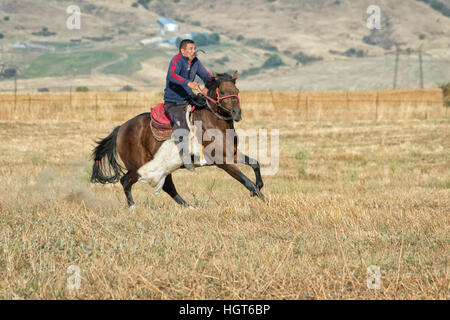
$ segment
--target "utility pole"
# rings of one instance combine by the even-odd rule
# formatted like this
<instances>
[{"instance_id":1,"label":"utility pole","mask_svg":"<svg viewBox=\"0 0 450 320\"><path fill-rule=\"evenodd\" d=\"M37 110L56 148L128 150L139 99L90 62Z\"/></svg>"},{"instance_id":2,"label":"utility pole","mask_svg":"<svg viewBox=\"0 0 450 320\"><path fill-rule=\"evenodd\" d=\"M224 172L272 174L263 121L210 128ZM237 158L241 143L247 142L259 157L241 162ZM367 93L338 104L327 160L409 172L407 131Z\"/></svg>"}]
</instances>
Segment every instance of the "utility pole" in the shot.
<instances>
[{"instance_id":1,"label":"utility pole","mask_svg":"<svg viewBox=\"0 0 450 320\"><path fill-rule=\"evenodd\" d=\"M15 72L14 70L14 111L16 111L17 101L17 67L15 64L14 68Z\"/></svg>"},{"instance_id":2,"label":"utility pole","mask_svg":"<svg viewBox=\"0 0 450 320\"><path fill-rule=\"evenodd\" d=\"M399 48L397 43L396 46L396 53L394 71L393 88L394 89L396 89L397 83L398 66L399 60Z\"/></svg>"},{"instance_id":3,"label":"utility pole","mask_svg":"<svg viewBox=\"0 0 450 320\"><path fill-rule=\"evenodd\" d=\"M1 51L0 54L0 78L2 75L5 67L5 63L4 61L5 57L4 53L4 49L3 45L0 44Z\"/></svg>"},{"instance_id":4,"label":"utility pole","mask_svg":"<svg viewBox=\"0 0 450 320\"><path fill-rule=\"evenodd\" d=\"M422 54L422 44L419 48L419 64L420 80L420 88L424 89L423 76L423 71Z\"/></svg>"},{"instance_id":5,"label":"utility pole","mask_svg":"<svg viewBox=\"0 0 450 320\"><path fill-rule=\"evenodd\" d=\"M384 54L395 54L395 59L393 79L393 89L397 88L398 73L399 63L399 58L400 54L407 54L408 56L407 69L409 70L410 65L409 58L410 54L417 54L419 59L419 66L420 88L424 88L424 83L423 60L423 56L428 54L423 52L422 45L417 49L414 50L409 48L405 50L398 48L403 43L395 43L396 48L395 51L389 51ZM409 88L409 74L407 74L407 78L408 86Z\"/></svg>"},{"instance_id":6,"label":"utility pole","mask_svg":"<svg viewBox=\"0 0 450 320\"><path fill-rule=\"evenodd\" d=\"M411 53L409 49L407 52L407 58L406 71L407 69L406 78L406 87L409 89L411 87L410 80L410 76L411 64L410 59Z\"/></svg>"}]
</instances>

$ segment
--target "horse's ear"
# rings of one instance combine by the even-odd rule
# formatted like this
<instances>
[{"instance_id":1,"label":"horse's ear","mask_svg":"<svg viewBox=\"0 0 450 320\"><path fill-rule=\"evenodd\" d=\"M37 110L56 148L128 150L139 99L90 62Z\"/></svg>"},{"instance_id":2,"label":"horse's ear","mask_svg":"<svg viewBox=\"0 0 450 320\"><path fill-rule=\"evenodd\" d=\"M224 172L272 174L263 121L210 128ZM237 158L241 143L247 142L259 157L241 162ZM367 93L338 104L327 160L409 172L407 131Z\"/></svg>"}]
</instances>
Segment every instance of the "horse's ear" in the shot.
<instances>
[{"instance_id":1,"label":"horse's ear","mask_svg":"<svg viewBox=\"0 0 450 320\"><path fill-rule=\"evenodd\" d=\"M232 77L233 82L235 83L237 78L238 78L238 71L235 71L235 72Z\"/></svg>"},{"instance_id":2,"label":"horse's ear","mask_svg":"<svg viewBox=\"0 0 450 320\"><path fill-rule=\"evenodd\" d=\"M218 77L217 73L213 73L213 77L217 82L219 79L219 75Z\"/></svg>"}]
</instances>

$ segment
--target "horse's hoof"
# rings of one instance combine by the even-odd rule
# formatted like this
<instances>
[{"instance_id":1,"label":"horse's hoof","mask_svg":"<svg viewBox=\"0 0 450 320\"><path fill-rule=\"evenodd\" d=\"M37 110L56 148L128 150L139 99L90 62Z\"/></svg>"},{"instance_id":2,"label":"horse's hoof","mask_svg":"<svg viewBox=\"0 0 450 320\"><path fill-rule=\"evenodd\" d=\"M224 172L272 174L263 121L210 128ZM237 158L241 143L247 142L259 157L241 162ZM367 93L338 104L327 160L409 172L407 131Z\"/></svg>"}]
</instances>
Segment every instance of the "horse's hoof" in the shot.
<instances>
[{"instance_id":1,"label":"horse's hoof","mask_svg":"<svg viewBox=\"0 0 450 320\"><path fill-rule=\"evenodd\" d=\"M131 211L135 210L135 205L130 205L129 208L130 212Z\"/></svg>"},{"instance_id":2,"label":"horse's hoof","mask_svg":"<svg viewBox=\"0 0 450 320\"><path fill-rule=\"evenodd\" d=\"M265 199L264 195L262 194L260 190L256 188L256 189L251 192L251 195L252 197L257 196L264 201Z\"/></svg>"}]
</instances>

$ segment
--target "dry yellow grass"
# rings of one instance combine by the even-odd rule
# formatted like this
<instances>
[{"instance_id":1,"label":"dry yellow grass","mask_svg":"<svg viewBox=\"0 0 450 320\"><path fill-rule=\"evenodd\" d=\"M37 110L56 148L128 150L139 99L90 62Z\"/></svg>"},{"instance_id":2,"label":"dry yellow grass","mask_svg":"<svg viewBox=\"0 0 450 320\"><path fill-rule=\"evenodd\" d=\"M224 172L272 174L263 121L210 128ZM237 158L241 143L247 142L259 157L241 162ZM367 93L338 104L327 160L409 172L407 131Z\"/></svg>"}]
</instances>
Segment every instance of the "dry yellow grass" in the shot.
<instances>
[{"instance_id":1,"label":"dry yellow grass","mask_svg":"<svg viewBox=\"0 0 450 320\"><path fill-rule=\"evenodd\" d=\"M80 108L68 114L51 111L38 120L0 121L0 298L51 299L77 298L220 299L264 298L273 299L449 299L449 283L450 139L449 118L392 120L337 120L305 121L298 109L277 107L281 111L274 114L270 105L247 106L243 104L244 120L236 126L240 128L280 128L280 168L276 176L264 176L266 203L249 196L244 187L217 168L202 168L193 173L181 171L174 173L174 180L180 194L198 210L181 209L165 194L154 196L148 185L136 184L133 190L138 207L132 212L126 208L121 185L105 186L89 184L91 163L88 159L93 145L92 140L106 135L132 112L138 113L146 110L124 110L103 105L95 122L92 107ZM371 264L381 267L381 290L367 289L367 269ZM68 290L67 267L77 265L81 271L81 285L79 290ZM254 180L252 170L244 167L243 171ZM108 109L115 114L104 114Z\"/></svg>"}]
</instances>

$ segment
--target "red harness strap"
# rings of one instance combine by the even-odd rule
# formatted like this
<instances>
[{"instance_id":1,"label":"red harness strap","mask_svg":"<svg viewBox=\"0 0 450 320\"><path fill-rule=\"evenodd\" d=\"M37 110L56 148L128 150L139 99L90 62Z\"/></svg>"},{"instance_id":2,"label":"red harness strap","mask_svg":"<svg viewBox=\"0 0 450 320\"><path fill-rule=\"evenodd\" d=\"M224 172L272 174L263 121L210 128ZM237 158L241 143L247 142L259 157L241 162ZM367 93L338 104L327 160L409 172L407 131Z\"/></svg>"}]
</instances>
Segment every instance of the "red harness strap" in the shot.
<instances>
[{"instance_id":1,"label":"red harness strap","mask_svg":"<svg viewBox=\"0 0 450 320\"><path fill-rule=\"evenodd\" d=\"M238 102L239 109L240 107L240 100L238 96L239 95L229 95L221 97L220 96L218 88L216 90L217 96L217 100L212 99L212 98L205 94L201 91L200 92L201 96L202 95L209 100L215 103L215 104L219 104L221 100L234 97L237 98Z\"/></svg>"}]
</instances>

